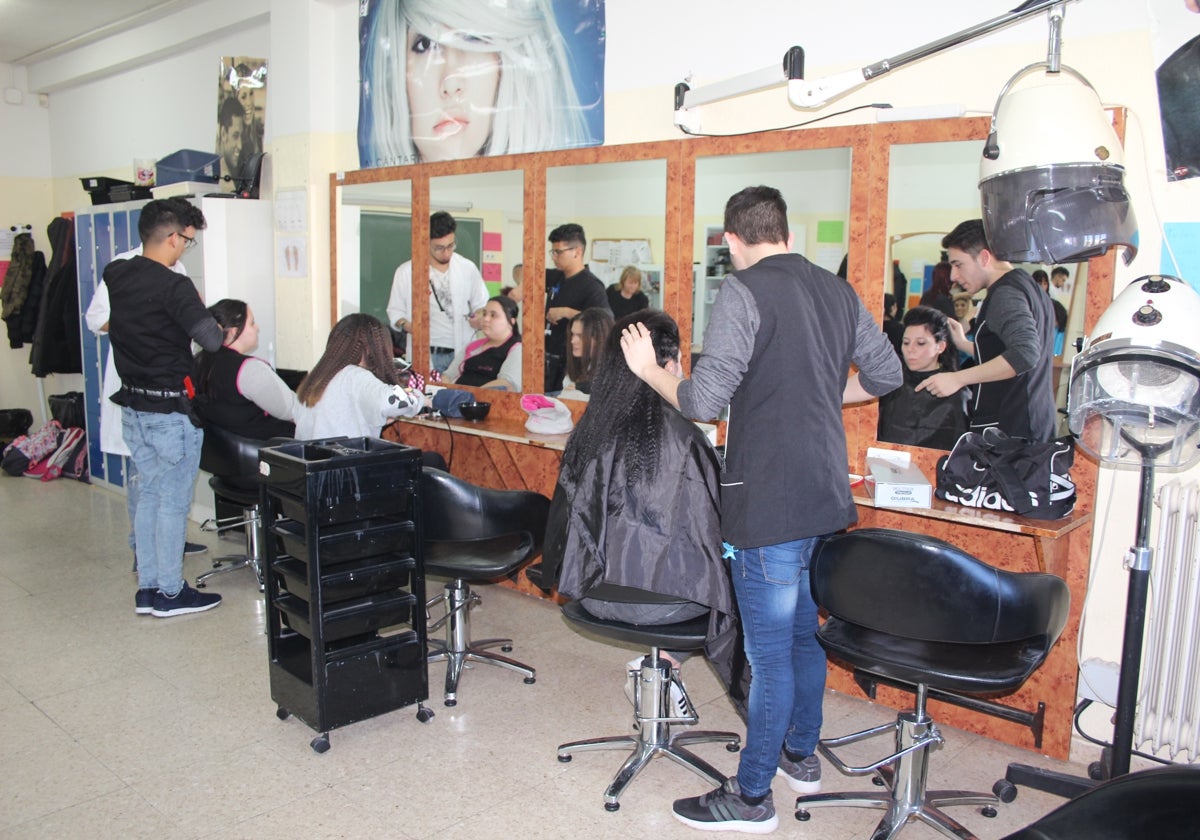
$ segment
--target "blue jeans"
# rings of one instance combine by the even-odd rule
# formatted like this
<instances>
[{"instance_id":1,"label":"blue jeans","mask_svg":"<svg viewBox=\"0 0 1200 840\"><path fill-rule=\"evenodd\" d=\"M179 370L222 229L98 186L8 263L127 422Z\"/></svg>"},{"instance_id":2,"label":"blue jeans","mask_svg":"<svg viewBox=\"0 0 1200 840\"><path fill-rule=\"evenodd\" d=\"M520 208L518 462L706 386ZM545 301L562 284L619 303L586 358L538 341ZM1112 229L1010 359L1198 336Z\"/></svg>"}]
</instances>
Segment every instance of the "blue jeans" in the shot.
<instances>
[{"instance_id":1,"label":"blue jeans","mask_svg":"<svg viewBox=\"0 0 1200 840\"><path fill-rule=\"evenodd\" d=\"M440 372L444 373L454 359L454 352L448 353L441 351L435 351L431 349L430 358L431 368Z\"/></svg>"},{"instance_id":2,"label":"blue jeans","mask_svg":"<svg viewBox=\"0 0 1200 840\"><path fill-rule=\"evenodd\" d=\"M826 672L826 656L816 638L818 611L809 587L809 562L819 536L770 546L735 551L730 564L752 675L747 714L747 730L737 775L740 789L749 796L767 794L778 765L781 747L806 755L814 753L822 722L822 706Z\"/></svg>"},{"instance_id":3,"label":"blue jeans","mask_svg":"<svg viewBox=\"0 0 1200 840\"><path fill-rule=\"evenodd\" d=\"M122 407L123 434L136 468L136 506L134 525L139 588L154 588L173 598L184 586L182 572L187 520L193 497L193 489L198 472L203 432L193 425L186 415L178 413L164 414L137 411Z\"/></svg>"}]
</instances>

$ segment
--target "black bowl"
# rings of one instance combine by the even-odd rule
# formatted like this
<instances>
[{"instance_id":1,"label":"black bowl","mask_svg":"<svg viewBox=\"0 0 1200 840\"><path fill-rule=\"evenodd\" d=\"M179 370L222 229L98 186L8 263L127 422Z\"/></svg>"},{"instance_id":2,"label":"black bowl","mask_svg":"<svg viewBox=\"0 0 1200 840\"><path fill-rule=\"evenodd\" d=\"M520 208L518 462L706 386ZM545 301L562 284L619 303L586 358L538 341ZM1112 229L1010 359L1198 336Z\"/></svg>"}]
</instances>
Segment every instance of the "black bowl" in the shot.
<instances>
[{"instance_id":1,"label":"black bowl","mask_svg":"<svg viewBox=\"0 0 1200 840\"><path fill-rule=\"evenodd\" d=\"M475 421L484 419L489 412L491 406L490 402L463 402L458 405L458 408L464 418Z\"/></svg>"}]
</instances>

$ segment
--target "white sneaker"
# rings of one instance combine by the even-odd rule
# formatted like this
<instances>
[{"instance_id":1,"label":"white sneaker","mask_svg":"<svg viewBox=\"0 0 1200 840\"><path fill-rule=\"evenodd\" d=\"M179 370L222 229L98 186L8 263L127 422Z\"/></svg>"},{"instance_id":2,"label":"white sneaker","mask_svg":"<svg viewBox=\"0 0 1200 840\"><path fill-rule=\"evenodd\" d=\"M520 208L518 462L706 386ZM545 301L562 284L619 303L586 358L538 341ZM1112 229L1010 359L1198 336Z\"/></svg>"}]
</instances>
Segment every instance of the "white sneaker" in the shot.
<instances>
[{"instance_id":1,"label":"white sneaker","mask_svg":"<svg viewBox=\"0 0 1200 840\"><path fill-rule=\"evenodd\" d=\"M688 716L687 704L682 690L677 682L672 681L669 688L669 703L668 714L674 717L684 717ZM625 694L630 703L634 704L634 681L641 669L644 657L640 656L627 663L627 671L630 672L625 685Z\"/></svg>"}]
</instances>

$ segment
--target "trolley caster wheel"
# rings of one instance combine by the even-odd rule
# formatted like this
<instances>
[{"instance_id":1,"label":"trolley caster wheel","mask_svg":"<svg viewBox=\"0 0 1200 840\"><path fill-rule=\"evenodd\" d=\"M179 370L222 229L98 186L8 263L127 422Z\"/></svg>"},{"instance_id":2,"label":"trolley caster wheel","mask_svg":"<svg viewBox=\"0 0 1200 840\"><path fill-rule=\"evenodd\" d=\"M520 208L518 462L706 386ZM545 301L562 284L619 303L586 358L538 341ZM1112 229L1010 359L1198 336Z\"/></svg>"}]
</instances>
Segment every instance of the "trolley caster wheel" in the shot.
<instances>
[{"instance_id":1,"label":"trolley caster wheel","mask_svg":"<svg viewBox=\"0 0 1200 840\"><path fill-rule=\"evenodd\" d=\"M316 737L309 743L314 752L321 754L327 752L330 748L330 742L327 733Z\"/></svg>"},{"instance_id":2,"label":"trolley caster wheel","mask_svg":"<svg viewBox=\"0 0 1200 840\"><path fill-rule=\"evenodd\" d=\"M802 809L798 809L795 814L796 820L803 822L809 821L812 815L806 810Z\"/></svg>"},{"instance_id":3,"label":"trolley caster wheel","mask_svg":"<svg viewBox=\"0 0 1200 840\"><path fill-rule=\"evenodd\" d=\"M522 681L527 685L533 685L536 681L536 677L527 677Z\"/></svg>"},{"instance_id":4,"label":"trolley caster wheel","mask_svg":"<svg viewBox=\"0 0 1200 840\"><path fill-rule=\"evenodd\" d=\"M430 709L421 705L418 709L416 716L417 720L422 723L425 723L435 716L434 712Z\"/></svg>"},{"instance_id":5,"label":"trolley caster wheel","mask_svg":"<svg viewBox=\"0 0 1200 840\"><path fill-rule=\"evenodd\" d=\"M278 719L282 721L287 720L291 716L289 711L282 707L278 707L276 711L276 715Z\"/></svg>"},{"instance_id":6,"label":"trolley caster wheel","mask_svg":"<svg viewBox=\"0 0 1200 840\"><path fill-rule=\"evenodd\" d=\"M1006 779L1000 779L992 786L992 791L1002 803L1008 804L1014 801L1018 793L1018 788L1013 783Z\"/></svg>"},{"instance_id":7,"label":"trolley caster wheel","mask_svg":"<svg viewBox=\"0 0 1200 840\"><path fill-rule=\"evenodd\" d=\"M980 813L985 817L990 819L997 817L997 811L995 807L990 805L980 808Z\"/></svg>"},{"instance_id":8,"label":"trolley caster wheel","mask_svg":"<svg viewBox=\"0 0 1200 840\"><path fill-rule=\"evenodd\" d=\"M557 755L557 760L561 763L571 763L573 756L569 754L563 755Z\"/></svg>"},{"instance_id":9,"label":"trolley caster wheel","mask_svg":"<svg viewBox=\"0 0 1200 840\"><path fill-rule=\"evenodd\" d=\"M445 698L444 701L444 706L449 707L453 707L457 705L457 700L454 698Z\"/></svg>"},{"instance_id":10,"label":"trolley caster wheel","mask_svg":"<svg viewBox=\"0 0 1200 840\"><path fill-rule=\"evenodd\" d=\"M740 744L734 743L727 743L725 747L728 752L735 753L740 751Z\"/></svg>"},{"instance_id":11,"label":"trolley caster wheel","mask_svg":"<svg viewBox=\"0 0 1200 840\"><path fill-rule=\"evenodd\" d=\"M620 802L606 802L604 805L605 810L609 812L617 812L620 808Z\"/></svg>"},{"instance_id":12,"label":"trolley caster wheel","mask_svg":"<svg viewBox=\"0 0 1200 840\"><path fill-rule=\"evenodd\" d=\"M505 653L510 653L513 651L513 647L511 644L501 645L500 650Z\"/></svg>"}]
</instances>

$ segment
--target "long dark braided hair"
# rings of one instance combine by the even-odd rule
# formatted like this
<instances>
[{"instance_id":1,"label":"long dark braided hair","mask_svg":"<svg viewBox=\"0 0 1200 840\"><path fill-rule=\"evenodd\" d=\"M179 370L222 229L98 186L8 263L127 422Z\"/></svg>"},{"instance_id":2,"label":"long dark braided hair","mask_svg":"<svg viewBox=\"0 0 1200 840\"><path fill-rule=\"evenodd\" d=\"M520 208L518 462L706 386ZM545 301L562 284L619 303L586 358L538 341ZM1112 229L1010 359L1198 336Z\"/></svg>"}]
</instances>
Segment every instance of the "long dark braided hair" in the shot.
<instances>
[{"instance_id":1,"label":"long dark braided hair","mask_svg":"<svg viewBox=\"0 0 1200 840\"><path fill-rule=\"evenodd\" d=\"M342 317L330 332L324 353L318 362L302 381L296 392L298 400L309 408L317 404L332 378L345 367L360 364L383 382L394 385L399 384L390 333L379 319L364 313L356 313Z\"/></svg>"},{"instance_id":2,"label":"long dark braided hair","mask_svg":"<svg viewBox=\"0 0 1200 840\"><path fill-rule=\"evenodd\" d=\"M627 487L654 479L658 471L665 416L668 406L654 390L635 376L626 364L620 344L621 333L626 326L641 322L649 332L656 352L656 360L661 367L678 357L680 346L678 326L672 317L661 311L647 309L624 317L615 323L603 345L593 377L589 403L567 444L561 467L574 477L580 476L589 463L614 446L624 467Z\"/></svg>"}]
</instances>

